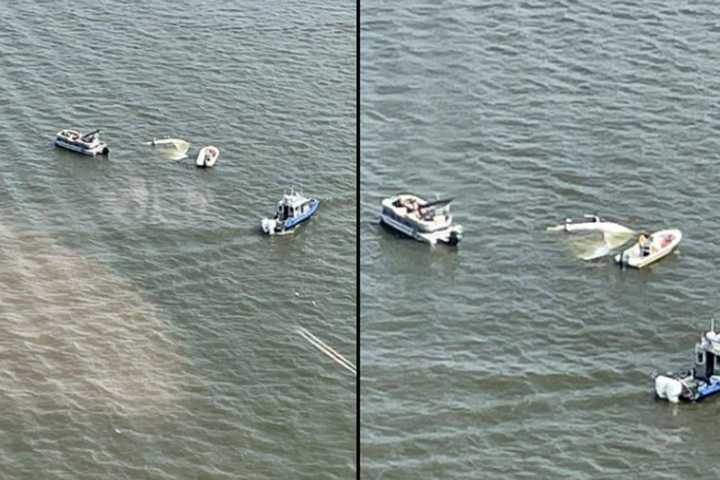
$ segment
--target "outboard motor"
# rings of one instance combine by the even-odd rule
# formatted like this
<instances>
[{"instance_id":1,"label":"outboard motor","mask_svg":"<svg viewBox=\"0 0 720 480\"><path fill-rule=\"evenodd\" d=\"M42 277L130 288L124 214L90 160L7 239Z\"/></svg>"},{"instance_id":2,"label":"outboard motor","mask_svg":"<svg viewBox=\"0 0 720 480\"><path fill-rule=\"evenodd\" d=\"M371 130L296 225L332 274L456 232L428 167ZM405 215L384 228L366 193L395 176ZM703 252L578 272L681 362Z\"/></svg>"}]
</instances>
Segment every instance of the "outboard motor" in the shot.
<instances>
[{"instance_id":1,"label":"outboard motor","mask_svg":"<svg viewBox=\"0 0 720 480\"><path fill-rule=\"evenodd\" d=\"M682 390L682 384L679 380L663 375L658 375L655 379L655 391L658 398L667 400L672 403L678 403Z\"/></svg>"},{"instance_id":2,"label":"outboard motor","mask_svg":"<svg viewBox=\"0 0 720 480\"><path fill-rule=\"evenodd\" d=\"M616 255L616 261L618 265L621 269L624 269L626 260L627 260L625 257L623 252L622 252Z\"/></svg>"}]
</instances>

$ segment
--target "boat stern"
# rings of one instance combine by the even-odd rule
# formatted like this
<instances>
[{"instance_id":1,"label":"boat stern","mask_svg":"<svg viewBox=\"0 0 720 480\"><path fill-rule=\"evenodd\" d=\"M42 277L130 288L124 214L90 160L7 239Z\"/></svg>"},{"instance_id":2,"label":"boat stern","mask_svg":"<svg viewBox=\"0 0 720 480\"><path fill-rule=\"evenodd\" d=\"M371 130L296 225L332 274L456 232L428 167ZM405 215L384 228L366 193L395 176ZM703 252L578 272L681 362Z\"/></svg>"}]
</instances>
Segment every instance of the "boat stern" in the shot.
<instances>
[{"instance_id":1,"label":"boat stern","mask_svg":"<svg viewBox=\"0 0 720 480\"><path fill-rule=\"evenodd\" d=\"M665 375L659 375L654 378L654 388L657 398L666 400L672 403L678 403L683 390L683 385L679 380Z\"/></svg>"},{"instance_id":2,"label":"boat stern","mask_svg":"<svg viewBox=\"0 0 720 480\"><path fill-rule=\"evenodd\" d=\"M261 228L263 232L269 235L275 234L278 223L276 219L265 218L261 220Z\"/></svg>"},{"instance_id":3,"label":"boat stern","mask_svg":"<svg viewBox=\"0 0 720 480\"><path fill-rule=\"evenodd\" d=\"M460 225L456 225L450 228L447 242L446 243L451 246L456 246L462 240L463 236L463 227Z\"/></svg>"}]
</instances>

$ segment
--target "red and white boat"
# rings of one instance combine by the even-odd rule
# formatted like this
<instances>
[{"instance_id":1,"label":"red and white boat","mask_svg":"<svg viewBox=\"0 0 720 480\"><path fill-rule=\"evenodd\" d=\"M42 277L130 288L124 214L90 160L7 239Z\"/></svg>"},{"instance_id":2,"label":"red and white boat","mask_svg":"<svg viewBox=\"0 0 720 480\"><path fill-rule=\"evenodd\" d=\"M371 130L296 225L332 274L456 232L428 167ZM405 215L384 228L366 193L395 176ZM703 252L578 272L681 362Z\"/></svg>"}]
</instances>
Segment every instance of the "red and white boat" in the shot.
<instances>
[{"instance_id":1,"label":"red and white boat","mask_svg":"<svg viewBox=\"0 0 720 480\"><path fill-rule=\"evenodd\" d=\"M219 149L214 146L206 146L201 149L197 157L196 162L196 167L213 167L216 162L219 155Z\"/></svg>"},{"instance_id":2,"label":"red and white boat","mask_svg":"<svg viewBox=\"0 0 720 480\"><path fill-rule=\"evenodd\" d=\"M645 248L638 242L615 257L615 261L622 266L624 265L640 269L663 258L672 252L678 245L682 238L681 230L675 229L657 231L649 236L646 242Z\"/></svg>"}]
</instances>

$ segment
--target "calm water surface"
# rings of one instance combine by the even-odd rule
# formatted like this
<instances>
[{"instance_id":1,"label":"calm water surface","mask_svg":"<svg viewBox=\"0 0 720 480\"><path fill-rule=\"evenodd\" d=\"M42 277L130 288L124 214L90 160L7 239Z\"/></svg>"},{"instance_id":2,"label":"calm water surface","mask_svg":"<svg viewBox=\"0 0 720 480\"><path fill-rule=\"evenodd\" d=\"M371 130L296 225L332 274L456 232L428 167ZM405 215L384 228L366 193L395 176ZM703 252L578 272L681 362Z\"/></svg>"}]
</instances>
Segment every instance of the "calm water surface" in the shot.
<instances>
[{"instance_id":1,"label":"calm water surface","mask_svg":"<svg viewBox=\"0 0 720 480\"><path fill-rule=\"evenodd\" d=\"M368 479L467 478L716 478L719 400L675 407L652 399L650 372L689 366L694 342L717 310L720 276L715 273L720 255L718 203L720 52L719 6L712 2L569 2L369 1L362 3L361 203L362 473ZM643 271L620 271L607 258L585 263L573 256L566 237L544 230L565 217L596 211L637 229L680 228L686 236L676 254ZM377 225L380 199L398 191L457 197L452 209L467 234L458 249L436 248L397 238Z\"/></svg>"},{"instance_id":2,"label":"calm water surface","mask_svg":"<svg viewBox=\"0 0 720 480\"><path fill-rule=\"evenodd\" d=\"M17 479L174 478L309 478L348 479L355 471L355 379L295 334L301 325L350 358L355 358L355 217L346 213L355 206L355 7L345 2L151 1L141 5L84 1L12 3L0 21L0 170L0 408L0 477ZM267 239L259 234L259 218L271 213L284 188L294 185L321 200L320 214L294 237ZM141 142L167 135L192 141L191 156L204 145L217 144L222 152L214 170L198 171L190 159L173 163ZM92 159L53 148L52 139L60 128L100 129L112 152L107 159Z\"/></svg>"}]
</instances>

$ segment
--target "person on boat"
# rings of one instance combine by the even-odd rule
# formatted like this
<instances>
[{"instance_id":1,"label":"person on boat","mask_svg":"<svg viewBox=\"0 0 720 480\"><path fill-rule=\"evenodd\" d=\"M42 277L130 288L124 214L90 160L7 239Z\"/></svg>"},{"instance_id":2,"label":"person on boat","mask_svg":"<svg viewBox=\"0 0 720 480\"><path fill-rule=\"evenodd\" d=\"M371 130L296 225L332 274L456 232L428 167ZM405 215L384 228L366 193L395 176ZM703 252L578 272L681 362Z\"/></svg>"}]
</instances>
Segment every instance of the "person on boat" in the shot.
<instances>
[{"instance_id":1,"label":"person on boat","mask_svg":"<svg viewBox=\"0 0 720 480\"><path fill-rule=\"evenodd\" d=\"M641 233L638 239L639 249L640 247L640 252L642 256L646 256L650 255L651 241L649 237L645 233Z\"/></svg>"}]
</instances>

